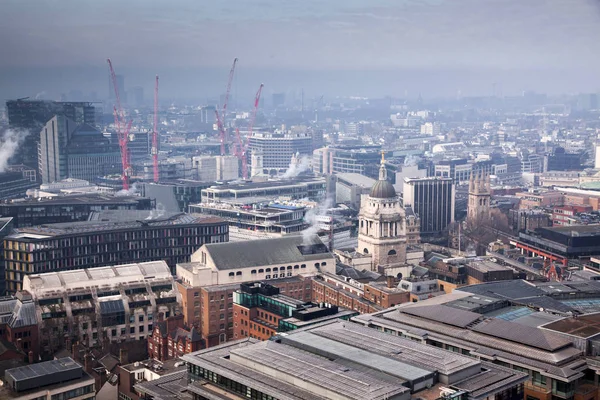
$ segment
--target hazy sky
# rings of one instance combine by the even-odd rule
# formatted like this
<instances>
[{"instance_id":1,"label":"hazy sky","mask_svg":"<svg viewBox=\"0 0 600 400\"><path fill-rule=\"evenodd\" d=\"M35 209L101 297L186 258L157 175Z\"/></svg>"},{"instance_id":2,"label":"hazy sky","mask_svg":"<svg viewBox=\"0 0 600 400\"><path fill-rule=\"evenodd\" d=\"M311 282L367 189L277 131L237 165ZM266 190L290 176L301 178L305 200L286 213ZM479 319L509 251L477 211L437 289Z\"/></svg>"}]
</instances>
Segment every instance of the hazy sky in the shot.
<instances>
[{"instance_id":1,"label":"hazy sky","mask_svg":"<svg viewBox=\"0 0 600 400\"><path fill-rule=\"evenodd\" d=\"M50 67L105 68L105 57L111 57L116 65L128 71L140 68L170 71L208 68L223 69L223 82L233 57L239 57L241 74L244 67L251 71L265 70L265 81L276 71L366 71L414 69L443 70L552 70L556 79L564 77L563 87L572 81L574 91L585 86L581 77L598 75L596 82L589 82L591 92L600 86L600 0L236 0L0 0L0 73L0 84L14 86L27 75L23 71ZM67 82L65 90L75 88L76 82ZM383 90L386 83L373 82Z\"/></svg>"}]
</instances>

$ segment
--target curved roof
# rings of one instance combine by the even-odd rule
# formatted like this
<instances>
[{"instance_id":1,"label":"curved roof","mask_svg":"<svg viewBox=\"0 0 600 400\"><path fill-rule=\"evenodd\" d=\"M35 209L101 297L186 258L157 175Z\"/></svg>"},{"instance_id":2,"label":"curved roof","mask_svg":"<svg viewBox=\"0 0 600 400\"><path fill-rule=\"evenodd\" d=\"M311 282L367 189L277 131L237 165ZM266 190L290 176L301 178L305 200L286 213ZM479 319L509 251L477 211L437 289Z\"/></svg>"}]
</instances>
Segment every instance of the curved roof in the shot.
<instances>
[{"instance_id":1,"label":"curved roof","mask_svg":"<svg viewBox=\"0 0 600 400\"><path fill-rule=\"evenodd\" d=\"M370 197L383 199L388 198L392 198L396 197L396 192L392 184L386 180L378 180L373 186L370 193Z\"/></svg>"}]
</instances>

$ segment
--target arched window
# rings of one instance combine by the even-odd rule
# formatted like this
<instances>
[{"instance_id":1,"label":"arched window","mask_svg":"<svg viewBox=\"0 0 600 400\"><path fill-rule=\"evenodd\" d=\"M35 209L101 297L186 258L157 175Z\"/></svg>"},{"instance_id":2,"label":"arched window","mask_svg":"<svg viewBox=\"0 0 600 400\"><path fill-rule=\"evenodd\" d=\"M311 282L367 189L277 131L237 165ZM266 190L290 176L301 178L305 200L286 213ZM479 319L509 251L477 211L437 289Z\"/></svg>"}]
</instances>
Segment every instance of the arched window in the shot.
<instances>
[{"instance_id":1,"label":"arched window","mask_svg":"<svg viewBox=\"0 0 600 400\"><path fill-rule=\"evenodd\" d=\"M306 268L306 264L302 264L301 267L302 268Z\"/></svg>"},{"instance_id":2,"label":"arched window","mask_svg":"<svg viewBox=\"0 0 600 400\"><path fill-rule=\"evenodd\" d=\"M237 271L236 274L237 276L241 276L242 275L242 271Z\"/></svg>"},{"instance_id":3,"label":"arched window","mask_svg":"<svg viewBox=\"0 0 600 400\"><path fill-rule=\"evenodd\" d=\"M294 265L294 269L299 269L299 265Z\"/></svg>"},{"instance_id":4,"label":"arched window","mask_svg":"<svg viewBox=\"0 0 600 400\"><path fill-rule=\"evenodd\" d=\"M235 273L234 272L230 272L229 275L231 277L235 276Z\"/></svg>"},{"instance_id":5,"label":"arched window","mask_svg":"<svg viewBox=\"0 0 600 400\"><path fill-rule=\"evenodd\" d=\"M279 268L281 271L285 271L286 268L283 266Z\"/></svg>"},{"instance_id":6,"label":"arched window","mask_svg":"<svg viewBox=\"0 0 600 400\"><path fill-rule=\"evenodd\" d=\"M293 267L291 265L286 267L288 268L286 269L291 270Z\"/></svg>"},{"instance_id":7,"label":"arched window","mask_svg":"<svg viewBox=\"0 0 600 400\"><path fill-rule=\"evenodd\" d=\"M315 267L318 268L320 267L320 264L319 263L315 263Z\"/></svg>"},{"instance_id":8,"label":"arched window","mask_svg":"<svg viewBox=\"0 0 600 400\"><path fill-rule=\"evenodd\" d=\"M389 255L395 255L398 253L393 249L389 251L388 254Z\"/></svg>"},{"instance_id":9,"label":"arched window","mask_svg":"<svg viewBox=\"0 0 600 400\"><path fill-rule=\"evenodd\" d=\"M364 220L361 220L360 223L361 228L365 227L364 226Z\"/></svg>"},{"instance_id":10,"label":"arched window","mask_svg":"<svg viewBox=\"0 0 600 400\"><path fill-rule=\"evenodd\" d=\"M264 269L260 269L259 268L258 273L264 273Z\"/></svg>"},{"instance_id":11,"label":"arched window","mask_svg":"<svg viewBox=\"0 0 600 400\"><path fill-rule=\"evenodd\" d=\"M400 280L401 280L403 276L402 273L398 273L397 275L397 279Z\"/></svg>"},{"instance_id":12,"label":"arched window","mask_svg":"<svg viewBox=\"0 0 600 400\"><path fill-rule=\"evenodd\" d=\"M363 251L364 254L369 254L369 252L367 248L364 248Z\"/></svg>"},{"instance_id":13,"label":"arched window","mask_svg":"<svg viewBox=\"0 0 600 400\"><path fill-rule=\"evenodd\" d=\"M321 265L321 266L325 266L328 264L326 262L322 262Z\"/></svg>"},{"instance_id":14,"label":"arched window","mask_svg":"<svg viewBox=\"0 0 600 400\"><path fill-rule=\"evenodd\" d=\"M271 268L266 268L266 272L269 273L271 272Z\"/></svg>"},{"instance_id":15,"label":"arched window","mask_svg":"<svg viewBox=\"0 0 600 400\"><path fill-rule=\"evenodd\" d=\"M255 274L258 272L256 270L252 270L251 273L251 274Z\"/></svg>"}]
</instances>

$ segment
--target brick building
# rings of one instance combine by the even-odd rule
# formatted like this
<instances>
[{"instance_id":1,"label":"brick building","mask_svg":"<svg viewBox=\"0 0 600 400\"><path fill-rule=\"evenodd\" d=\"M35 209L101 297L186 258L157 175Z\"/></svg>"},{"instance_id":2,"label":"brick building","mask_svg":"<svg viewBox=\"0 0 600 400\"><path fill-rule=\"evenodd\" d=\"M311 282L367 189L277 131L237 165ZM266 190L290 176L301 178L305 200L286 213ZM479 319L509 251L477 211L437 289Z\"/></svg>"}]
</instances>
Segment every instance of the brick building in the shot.
<instances>
[{"instance_id":1,"label":"brick building","mask_svg":"<svg viewBox=\"0 0 600 400\"><path fill-rule=\"evenodd\" d=\"M197 326L208 347L233 339L233 294L241 283L267 280L288 296L306 301L311 301L311 277L322 271L335 271L335 258L316 235L307 245L301 236L290 236L281 238L212 244L205 245L192 255L192 262L177 265L177 286L182 298L184 321L188 326Z\"/></svg>"},{"instance_id":2,"label":"brick building","mask_svg":"<svg viewBox=\"0 0 600 400\"><path fill-rule=\"evenodd\" d=\"M39 332L37 319L35 305L30 294L26 292L19 292L15 297L9 296L0 298L0 340L7 342L10 345L14 346L9 353L4 353L0 354L0 360L4 360L8 358L19 358L22 360L38 360L40 355L39 340ZM3 345L8 349L9 346Z\"/></svg>"},{"instance_id":3,"label":"brick building","mask_svg":"<svg viewBox=\"0 0 600 400\"><path fill-rule=\"evenodd\" d=\"M148 339L148 351L149 357L162 361L180 357L184 354L199 350L203 348L203 340L195 327L188 328L184 324L184 320L183 315L168 317L165 321L159 315L159 321L155 323L153 331L151 335Z\"/></svg>"},{"instance_id":4,"label":"brick building","mask_svg":"<svg viewBox=\"0 0 600 400\"><path fill-rule=\"evenodd\" d=\"M241 284L239 289L234 294L234 340L249 337L261 340L267 340L278 333L293 330L329 320L341 318L347 320L359 313L357 312L338 308L337 306L326 303L314 303L296 299L282 294L280 289L270 284L257 282L250 284Z\"/></svg>"}]
</instances>

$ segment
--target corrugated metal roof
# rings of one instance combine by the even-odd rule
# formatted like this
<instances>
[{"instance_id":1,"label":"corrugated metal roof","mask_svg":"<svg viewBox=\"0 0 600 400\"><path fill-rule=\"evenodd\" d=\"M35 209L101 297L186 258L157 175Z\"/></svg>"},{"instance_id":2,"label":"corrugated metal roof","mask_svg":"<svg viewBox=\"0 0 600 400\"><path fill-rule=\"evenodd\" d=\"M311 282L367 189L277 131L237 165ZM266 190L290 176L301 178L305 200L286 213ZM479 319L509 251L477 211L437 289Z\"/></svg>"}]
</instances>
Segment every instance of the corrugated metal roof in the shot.
<instances>
[{"instance_id":1,"label":"corrugated metal roof","mask_svg":"<svg viewBox=\"0 0 600 400\"><path fill-rule=\"evenodd\" d=\"M570 340L560 335L508 321L493 318L485 320L471 328L473 331L483 333L492 336L549 351L554 351L573 344Z\"/></svg>"},{"instance_id":2,"label":"corrugated metal roof","mask_svg":"<svg viewBox=\"0 0 600 400\"><path fill-rule=\"evenodd\" d=\"M421 307L417 306L404 308L400 309L401 312L407 314L458 327L465 327L481 318L480 314L447 306L443 305L433 305L429 306L423 306Z\"/></svg>"}]
</instances>

